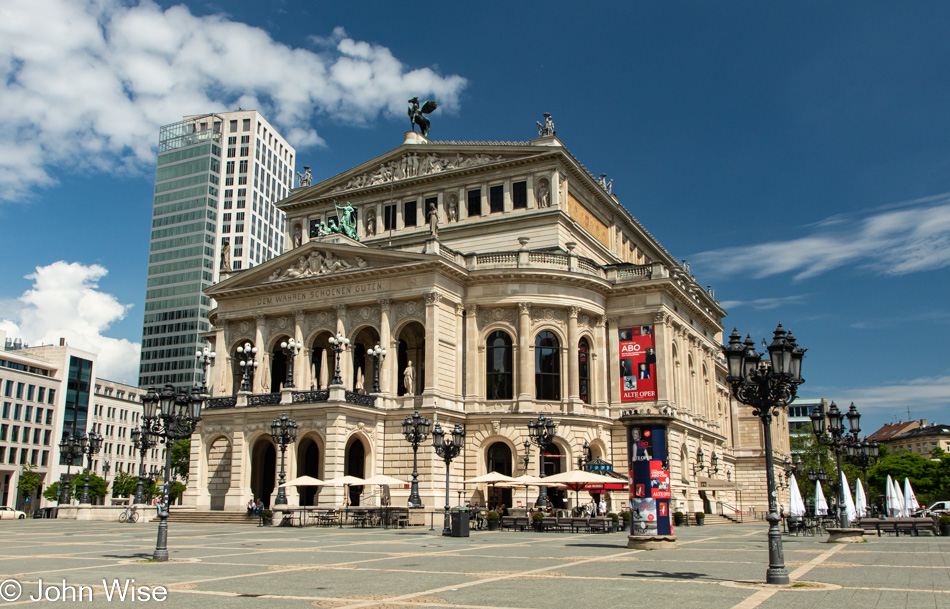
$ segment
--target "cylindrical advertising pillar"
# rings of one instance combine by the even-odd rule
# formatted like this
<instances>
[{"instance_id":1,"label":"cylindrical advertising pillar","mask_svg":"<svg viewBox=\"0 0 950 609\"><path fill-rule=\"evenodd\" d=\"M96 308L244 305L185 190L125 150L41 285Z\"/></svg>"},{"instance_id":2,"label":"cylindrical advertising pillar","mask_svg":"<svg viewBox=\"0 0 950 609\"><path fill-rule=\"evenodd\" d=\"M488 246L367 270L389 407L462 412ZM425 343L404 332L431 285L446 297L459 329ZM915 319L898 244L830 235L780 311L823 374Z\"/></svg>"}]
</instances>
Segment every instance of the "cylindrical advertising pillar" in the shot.
<instances>
[{"instance_id":1,"label":"cylindrical advertising pillar","mask_svg":"<svg viewBox=\"0 0 950 609\"><path fill-rule=\"evenodd\" d=\"M631 528L628 538L628 547L638 549L670 549L676 547L671 515L671 488L667 440L668 416L636 413L622 415L621 420L626 427L628 452L629 504L631 515Z\"/></svg>"}]
</instances>

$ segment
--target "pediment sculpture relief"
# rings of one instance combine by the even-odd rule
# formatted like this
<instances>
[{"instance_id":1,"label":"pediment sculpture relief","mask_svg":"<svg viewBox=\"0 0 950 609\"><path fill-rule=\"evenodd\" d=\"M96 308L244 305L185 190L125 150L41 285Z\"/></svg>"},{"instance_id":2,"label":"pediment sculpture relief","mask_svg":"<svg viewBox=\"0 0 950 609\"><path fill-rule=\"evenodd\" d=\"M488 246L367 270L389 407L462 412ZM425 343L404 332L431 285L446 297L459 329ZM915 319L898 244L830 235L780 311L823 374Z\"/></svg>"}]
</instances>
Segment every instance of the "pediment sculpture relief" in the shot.
<instances>
[{"instance_id":1,"label":"pediment sculpture relief","mask_svg":"<svg viewBox=\"0 0 950 609\"><path fill-rule=\"evenodd\" d=\"M387 183L398 180L476 166L503 160L502 155L494 156L478 153L474 155L466 155L458 152L454 156L444 155L434 152L420 154L413 152L404 154L399 160L394 160L380 164L379 168L351 178L345 185L340 185L333 188L329 192L336 192L360 188Z\"/></svg>"},{"instance_id":2,"label":"pediment sculpture relief","mask_svg":"<svg viewBox=\"0 0 950 609\"><path fill-rule=\"evenodd\" d=\"M355 268L364 269L372 265L361 256L355 255L352 262L338 256L331 251L324 251L314 250L307 256L301 255L293 265L284 269L276 267L265 282L273 282L319 275L330 274Z\"/></svg>"}]
</instances>

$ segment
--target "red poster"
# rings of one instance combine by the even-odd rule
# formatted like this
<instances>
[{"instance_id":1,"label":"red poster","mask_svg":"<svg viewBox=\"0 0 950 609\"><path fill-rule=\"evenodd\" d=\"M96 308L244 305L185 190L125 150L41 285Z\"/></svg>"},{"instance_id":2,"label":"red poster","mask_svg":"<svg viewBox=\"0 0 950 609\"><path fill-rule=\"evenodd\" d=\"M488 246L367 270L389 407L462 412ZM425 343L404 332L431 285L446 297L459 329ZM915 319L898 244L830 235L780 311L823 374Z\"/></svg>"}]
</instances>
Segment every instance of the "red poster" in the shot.
<instances>
[{"instance_id":1,"label":"red poster","mask_svg":"<svg viewBox=\"0 0 950 609\"><path fill-rule=\"evenodd\" d=\"M656 356L653 329L652 325L619 329L619 340L621 397L622 402L657 400L656 387Z\"/></svg>"},{"instance_id":2,"label":"red poster","mask_svg":"<svg viewBox=\"0 0 950 609\"><path fill-rule=\"evenodd\" d=\"M663 467L663 461L650 461L650 475L651 497L655 498L670 499L671 495L669 479L669 471Z\"/></svg>"},{"instance_id":3,"label":"red poster","mask_svg":"<svg viewBox=\"0 0 950 609\"><path fill-rule=\"evenodd\" d=\"M668 506L667 502L659 502L658 505L658 510L659 516L664 517L668 516Z\"/></svg>"}]
</instances>

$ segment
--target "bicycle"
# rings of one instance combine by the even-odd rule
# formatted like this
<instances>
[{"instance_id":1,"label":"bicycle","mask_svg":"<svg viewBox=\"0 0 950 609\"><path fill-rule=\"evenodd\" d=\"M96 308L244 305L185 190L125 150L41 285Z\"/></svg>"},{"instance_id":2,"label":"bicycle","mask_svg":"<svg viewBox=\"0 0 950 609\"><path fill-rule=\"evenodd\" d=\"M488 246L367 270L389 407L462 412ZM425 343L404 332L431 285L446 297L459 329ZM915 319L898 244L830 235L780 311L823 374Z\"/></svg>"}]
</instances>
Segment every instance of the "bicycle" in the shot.
<instances>
[{"instance_id":1,"label":"bicycle","mask_svg":"<svg viewBox=\"0 0 950 609\"><path fill-rule=\"evenodd\" d=\"M134 523L138 521L139 515L137 511L135 506L130 506L125 508L123 512L119 514L119 523L129 522Z\"/></svg>"}]
</instances>

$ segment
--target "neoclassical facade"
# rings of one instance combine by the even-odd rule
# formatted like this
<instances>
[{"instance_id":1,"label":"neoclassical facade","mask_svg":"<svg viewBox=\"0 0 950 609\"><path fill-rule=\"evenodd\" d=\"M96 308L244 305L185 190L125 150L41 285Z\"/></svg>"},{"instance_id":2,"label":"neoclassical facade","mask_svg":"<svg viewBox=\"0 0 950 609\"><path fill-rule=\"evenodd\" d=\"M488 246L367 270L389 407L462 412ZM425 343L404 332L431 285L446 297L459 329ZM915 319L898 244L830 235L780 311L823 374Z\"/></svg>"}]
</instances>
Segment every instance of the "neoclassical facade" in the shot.
<instances>
[{"instance_id":1,"label":"neoclassical facade","mask_svg":"<svg viewBox=\"0 0 950 609\"><path fill-rule=\"evenodd\" d=\"M218 304L209 316L213 329L206 337L219 355L209 375L212 394L192 443L192 463L186 502L200 509L241 509L252 496L268 501L274 494L281 452L269 435L271 421L285 412L299 424L297 443L287 448L287 478L388 475L409 480L413 454L401 431L404 419L416 411L450 430L457 422L466 430L464 451L449 467L453 498L524 504L525 492L464 485L461 480L494 471L515 475L539 472L539 448L528 444L528 423L542 413L557 422L556 437L542 459L547 475L578 467L579 460L601 458L626 474L626 434L621 414L671 419L668 436L673 503L685 511L738 509L739 500L765 502L761 431L729 396L720 349L725 311L628 211L603 179L594 178L552 134L526 142L435 142L409 131L399 147L328 180L295 190L277 206L287 215L286 252L273 260L229 275L206 292ZM426 508L444 505L445 466L427 442L418 451L420 492ZM344 490L327 487L288 492L290 503L340 504ZM379 502L377 488L350 489L350 504ZM698 449L718 458L718 472L696 469ZM328 339L339 334L350 340L338 362ZM409 489L391 489L394 505L406 505ZM280 346L292 338L303 350L289 357ZM253 368L237 347L256 347ZM556 501L572 505L575 494L554 492ZM649 338L649 355L628 345ZM621 508L627 492L613 495L613 508ZM381 360L368 354L378 346L387 351Z\"/></svg>"}]
</instances>

